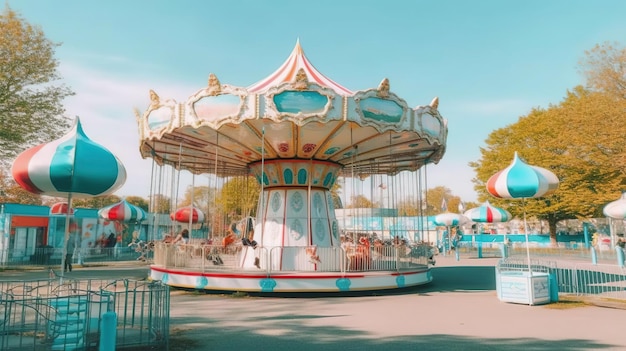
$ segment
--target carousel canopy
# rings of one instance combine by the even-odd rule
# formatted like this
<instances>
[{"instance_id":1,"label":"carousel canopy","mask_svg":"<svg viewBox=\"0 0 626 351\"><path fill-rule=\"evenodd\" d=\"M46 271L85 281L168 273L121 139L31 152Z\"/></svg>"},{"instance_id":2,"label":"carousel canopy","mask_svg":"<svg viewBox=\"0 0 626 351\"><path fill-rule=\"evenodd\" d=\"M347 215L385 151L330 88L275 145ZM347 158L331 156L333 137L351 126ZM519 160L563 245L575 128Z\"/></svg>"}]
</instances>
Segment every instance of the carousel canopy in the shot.
<instances>
[{"instance_id":1,"label":"carousel canopy","mask_svg":"<svg viewBox=\"0 0 626 351\"><path fill-rule=\"evenodd\" d=\"M605 216L615 219L626 219L626 192L622 194L620 199L614 201L609 203L603 208L603 212Z\"/></svg>"},{"instance_id":2,"label":"carousel canopy","mask_svg":"<svg viewBox=\"0 0 626 351\"><path fill-rule=\"evenodd\" d=\"M137 206L130 204L125 199L120 202L103 208L98 211L98 216L103 219L114 221L133 222L140 222L146 219L147 215L145 211L141 208Z\"/></svg>"},{"instance_id":3,"label":"carousel canopy","mask_svg":"<svg viewBox=\"0 0 626 351\"><path fill-rule=\"evenodd\" d=\"M490 177L486 186L489 193L495 197L504 198L536 198L551 194L558 188L559 181L555 174L548 170L540 167L529 165L520 159L516 151L513 160L508 167Z\"/></svg>"},{"instance_id":4,"label":"carousel canopy","mask_svg":"<svg viewBox=\"0 0 626 351\"><path fill-rule=\"evenodd\" d=\"M178 222L187 223L190 221L190 212L192 213L191 218L191 223L200 223L204 222L205 217L202 211L195 207L191 208L189 206L183 207L178 209L170 215L170 218Z\"/></svg>"},{"instance_id":5,"label":"carousel canopy","mask_svg":"<svg viewBox=\"0 0 626 351\"><path fill-rule=\"evenodd\" d=\"M126 179L126 171L120 160L105 148L89 139L85 134L78 118L68 134L54 141L31 148L19 154L12 166L12 174L17 183L26 190L33 193L54 196L66 196L70 194L74 197L87 197L105 195L112 193L123 185Z\"/></svg>"},{"instance_id":6,"label":"carousel canopy","mask_svg":"<svg viewBox=\"0 0 626 351\"><path fill-rule=\"evenodd\" d=\"M378 87L352 92L321 74L308 60L298 41L291 54L280 68L268 77L246 88L222 84L214 73L209 75L208 86L201 89L181 103L171 99L161 99L155 91L150 91L150 104L143 115L138 115L141 156L153 158L158 164L167 164L196 173L216 173L219 177L251 174L252 165L264 159L269 164L274 160L315 160L337 165L339 169L349 168L349 174L364 176L372 174L396 174L404 170L416 170L428 163L438 163L444 154L447 136L447 125L438 110L438 98L433 99L431 103L412 108L402 99L390 91L389 81L385 78Z\"/></svg>"},{"instance_id":7,"label":"carousel canopy","mask_svg":"<svg viewBox=\"0 0 626 351\"><path fill-rule=\"evenodd\" d=\"M478 207L470 209L464 213L467 218L474 222L484 223L488 223L507 222L512 218L510 213L503 209L493 206L487 201L484 204Z\"/></svg>"}]
</instances>

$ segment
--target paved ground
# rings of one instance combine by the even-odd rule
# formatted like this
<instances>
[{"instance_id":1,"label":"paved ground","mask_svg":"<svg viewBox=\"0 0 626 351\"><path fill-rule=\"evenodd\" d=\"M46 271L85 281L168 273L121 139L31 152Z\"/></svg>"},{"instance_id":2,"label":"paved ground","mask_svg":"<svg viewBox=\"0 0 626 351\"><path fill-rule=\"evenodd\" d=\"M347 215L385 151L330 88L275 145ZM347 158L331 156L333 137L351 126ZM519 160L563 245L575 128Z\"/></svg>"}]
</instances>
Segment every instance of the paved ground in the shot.
<instances>
[{"instance_id":1,"label":"paved ground","mask_svg":"<svg viewBox=\"0 0 626 351\"><path fill-rule=\"evenodd\" d=\"M497 259L457 260L439 257L437 266L433 269L434 283L387 295L370 295L351 297L280 298L272 297L235 297L176 292L172 296L171 321L173 346L179 349L208 350L317 350L526 350L626 350L625 315L625 310L570 303L561 303L542 306L532 306L504 303L498 300L495 291L495 266Z\"/></svg>"},{"instance_id":2,"label":"paved ground","mask_svg":"<svg viewBox=\"0 0 626 351\"><path fill-rule=\"evenodd\" d=\"M468 259L456 261L452 258L437 257L437 266L433 269L434 283L385 295L375 294L347 297L318 296L305 298L279 297L240 297L179 291L173 291L171 302L171 350L270 350L274 351L343 350L522 350L526 351L583 350L626 350L626 310L573 303L560 303L541 306L531 306L499 302L496 295L494 267L498 259ZM147 267L114 267L79 268L69 274L82 277L102 278L123 276L146 277ZM45 272L16 272L25 279ZM4 271L1 276L3 280L10 271Z\"/></svg>"}]
</instances>

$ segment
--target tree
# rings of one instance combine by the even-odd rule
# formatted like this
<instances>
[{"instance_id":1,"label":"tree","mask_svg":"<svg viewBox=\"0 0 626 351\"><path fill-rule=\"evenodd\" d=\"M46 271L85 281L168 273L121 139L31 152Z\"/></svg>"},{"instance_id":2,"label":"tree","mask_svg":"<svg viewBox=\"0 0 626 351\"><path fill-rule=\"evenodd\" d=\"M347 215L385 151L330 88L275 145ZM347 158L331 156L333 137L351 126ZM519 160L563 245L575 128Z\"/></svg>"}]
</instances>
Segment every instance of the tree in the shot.
<instances>
[{"instance_id":1,"label":"tree","mask_svg":"<svg viewBox=\"0 0 626 351\"><path fill-rule=\"evenodd\" d=\"M100 196L85 198L72 198L72 207L77 208L87 208L100 209L110 205L116 204L122 200L119 196L115 195L103 195L105 196ZM67 201L67 199L57 198L61 201Z\"/></svg>"},{"instance_id":2,"label":"tree","mask_svg":"<svg viewBox=\"0 0 626 351\"><path fill-rule=\"evenodd\" d=\"M475 189L482 200L488 199L496 205L507 209L515 216L522 217L523 213L548 221L552 243L556 244L556 223L565 219L599 217L605 204L617 198L626 184L626 179L623 166L626 147L623 138L626 128L625 120L626 100L618 100L612 95L591 92L577 86L560 104L544 109L536 108L513 124L492 132L486 141L487 146L481 149L481 160L469 164L476 172ZM556 174L560 181L559 188L554 194L537 199L513 200L493 198L486 192L485 184L490 177L510 164L515 150L529 164L545 168Z\"/></svg>"},{"instance_id":3,"label":"tree","mask_svg":"<svg viewBox=\"0 0 626 351\"><path fill-rule=\"evenodd\" d=\"M425 214L423 215L430 216L435 215L444 212L448 212L459 213L459 205L461 201L460 197L453 195L450 189L446 187L442 186L438 186L427 190L425 195L426 203ZM442 208L443 203L445 198L446 209Z\"/></svg>"},{"instance_id":4,"label":"tree","mask_svg":"<svg viewBox=\"0 0 626 351\"><path fill-rule=\"evenodd\" d=\"M18 152L30 146L52 140L67 129L69 125L67 118L63 116L64 108L61 103L64 98L74 94L71 90L62 84L55 84L60 78L57 71L58 61L54 58L55 48L59 45L48 40L40 28L29 24L7 6L0 16L0 159L6 168L8 160L14 159Z\"/></svg>"},{"instance_id":5,"label":"tree","mask_svg":"<svg viewBox=\"0 0 626 351\"><path fill-rule=\"evenodd\" d=\"M354 195L356 196L352 196L350 202L346 208L374 208L375 204L366 197L363 195Z\"/></svg>"},{"instance_id":6,"label":"tree","mask_svg":"<svg viewBox=\"0 0 626 351\"><path fill-rule=\"evenodd\" d=\"M149 212L149 204L147 200L145 198L137 196L129 196L124 199L128 202L128 203L136 206L142 208L145 212Z\"/></svg>"},{"instance_id":7,"label":"tree","mask_svg":"<svg viewBox=\"0 0 626 351\"><path fill-rule=\"evenodd\" d=\"M420 205L415 201L400 201L397 205L398 212L400 216L417 216L421 215L426 216L432 216L443 212L442 208L443 199L446 198L446 206L448 212L458 213L461 212L459 206L461 203L461 198L453 194L449 188L441 186L440 186L425 190L425 194L423 198L427 199L422 203L423 211L421 214L418 207ZM465 209L478 206L478 205L472 202L463 202Z\"/></svg>"},{"instance_id":8,"label":"tree","mask_svg":"<svg viewBox=\"0 0 626 351\"><path fill-rule=\"evenodd\" d=\"M580 70L586 78L588 87L595 90L617 97L621 99L626 99L626 48L620 47L620 43L614 43L604 42L606 43L596 45L591 50L585 51L585 56L580 62Z\"/></svg>"},{"instance_id":9,"label":"tree","mask_svg":"<svg viewBox=\"0 0 626 351\"><path fill-rule=\"evenodd\" d=\"M170 198L164 195L160 194L156 194L152 196L152 201L151 206L154 207L150 209L150 211L159 214L168 214L173 210Z\"/></svg>"},{"instance_id":10,"label":"tree","mask_svg":"<svg viewBox=\"0 0 626 351\"><path fill-rule=\"evenodd\" d=\"M333 205L335 209L339 209L343 208L343 206L340 195L341 195L341 191L342 187L339 181L336 181L333 185L330 190L332 201L333 199Z\"/></svg>"},{"instance_id":11,"label":"tree","mask_svg":"<svg viewBox=\"0 0 626 351\"><path fill-rule=\"evenodd\" d=\"M43 202L41 196L27 191L18 184L4 171L0 169L0 203L13 203L35 205L41 205Z\"/></svg>"},{"instance_id":12,"label":"tree","mask_svg":"<svg viewBox=\"0 0 626 351\"><path fill-rule=\"evenodd\" d=\"M233 177L226 181L222 187L216 200L216 205L221 212L229 217L228 220L238 220L246 216L256 216L256 207L258 202L260 190L260 186L257 180L251 176L244 176L242 177Z\"/></svg>"},{"instance_id":13,"label":"tree","mask_svg":"<svg viewBox=\"0 0 626 351\"><path fill-rule=\"evenodd\" d=\"M405 200L403 201L399 201L395 207L397 208L399 217L400 216L418 216L420 215L419 210L415 202L413 201L409 201Z\"/></svg>"},{"instance_id":14,"label":"tree","mask_svg":"<svg viewBox=\"0 0 626 351\"><path fill-rule=\"evenodd\" d=\"M193 205L205 214L205 223L210 230L210 233L220 233L221 228L225 226L225 220L223 214L217 210L217 206L215 202L217 193L216 189L208 186L188 186L186 190L182 201L177 206L182 207L189 206L192 202L192 194L193 196Z\"/></svg>"},{"instance_id":15,"label":"tree","mask_svg":"<svg viewBox=\"0 0 626 351\"><path fill-rule=\"evenodd\" d=\"M179 204L179 207L189 206L192 202L192 196L193 198L193 204L207 215L215 211L215 200L216 192L214 188L210 188L207 186L188 186L185 192L183 199Z\"/></svg>"}]
</instances>

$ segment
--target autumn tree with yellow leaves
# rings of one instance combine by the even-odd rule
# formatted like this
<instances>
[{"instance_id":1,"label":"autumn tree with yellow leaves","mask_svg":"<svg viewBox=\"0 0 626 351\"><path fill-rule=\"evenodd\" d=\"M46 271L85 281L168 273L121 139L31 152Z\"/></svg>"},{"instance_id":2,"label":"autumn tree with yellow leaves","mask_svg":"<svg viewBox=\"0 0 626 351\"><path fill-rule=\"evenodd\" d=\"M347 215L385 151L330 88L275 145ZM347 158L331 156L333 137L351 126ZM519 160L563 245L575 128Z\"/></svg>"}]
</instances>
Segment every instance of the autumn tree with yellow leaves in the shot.
<instances>
[{"instance_id":1,"label":"autumn tree with yellow leaves","mask_svg":"<svg viewBox=\"0 0 626 351\"><path fill-rule=\"evenodd\" d=\"M489 199L494 205L502 207L520 217L524 214L548 221L552 242L556 244L556 222L566 219L602 217L602 209L607 203L616 199L626 188L626 88L623 84L626 61L625 49L618 49L613 46L603 51L600 45L587 53L586 75L588 79L588 87L579 86L568 92L560 103L544 109L536 108L513 124L493 131L486 140L479 161L469 163L476 173L475 188L481 200ZM527 163L548 169L557 175L560 181L559 188L554 194L536 199L514 200L493 198L487 193L485 185L490 176L509 165L516 150ZM622 77L622 83L608 82L617 78Z\"/></svg>"}]
</instances>

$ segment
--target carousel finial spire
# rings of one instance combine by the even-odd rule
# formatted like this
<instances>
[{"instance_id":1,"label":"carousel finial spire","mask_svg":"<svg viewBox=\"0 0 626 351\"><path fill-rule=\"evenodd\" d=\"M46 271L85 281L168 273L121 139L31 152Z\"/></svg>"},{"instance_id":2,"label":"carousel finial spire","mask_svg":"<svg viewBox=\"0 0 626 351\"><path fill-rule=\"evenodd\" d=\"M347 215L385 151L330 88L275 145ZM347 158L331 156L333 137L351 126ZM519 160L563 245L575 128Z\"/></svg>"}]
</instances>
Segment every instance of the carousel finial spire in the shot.
<instances>
[{"instance_id":1,"label":"carousel finial spire","mask_svg":"<svg viewBox=\"0 0 626 351\"><path fill-rule=\"evenodd\" d=\"M430 104L431 108L436 109L438 108L439 102L439 101L438 97L435 97L431 102Z\"/></svg>"},{"instance_id":2,"label":"carousel finial spire","mask_svg":"<svg viewBox=\"0 0 626 351\"><path fill-rule=\"evenodd\" d=\"M296 43L296 44L294 48L294 52L301 55L303 54L303 50L301 46L299 37L298 36Z\"/></svg>"},{"instance_id":3,"label":"carousel finial spire","mask_svg":"<svg viewBox=\"0 0 626 351\"><path fill-rule=\"evenodd\" d=\"M221 84L219 80L215 74L210 72L208 80L208 93L211 97L212 96L220 95L221 91Z\"/></svg>"},{"instance_id":4,"label":"carousel finial spire","mask_svg":"<svg viewBox=\"0 0 626 351\"><path fill-rule=\"evenodd\" d=\"M309 83L314 83L333 90L338 94L346 96L354 95L351 91L333 81L325 76L314 67L305 55L298 37L295 47L285 62L275 71L264 79L255 83L247 88L248 92L257 94L266 92L270 88L275 87L283 83L294 81L295 75L300 69L304 69Z\"/></svg>"}]
</instances>

